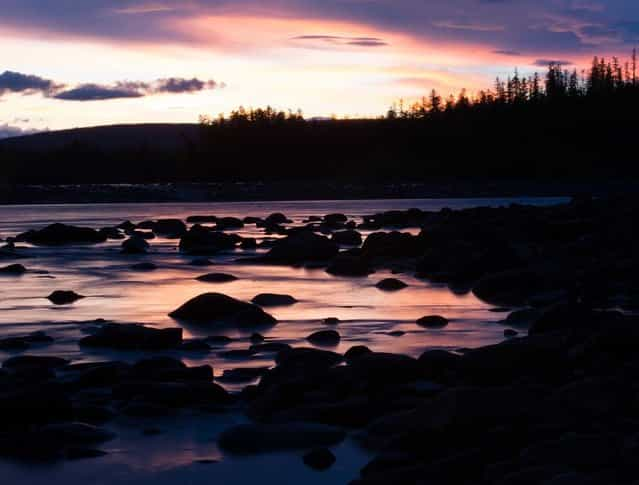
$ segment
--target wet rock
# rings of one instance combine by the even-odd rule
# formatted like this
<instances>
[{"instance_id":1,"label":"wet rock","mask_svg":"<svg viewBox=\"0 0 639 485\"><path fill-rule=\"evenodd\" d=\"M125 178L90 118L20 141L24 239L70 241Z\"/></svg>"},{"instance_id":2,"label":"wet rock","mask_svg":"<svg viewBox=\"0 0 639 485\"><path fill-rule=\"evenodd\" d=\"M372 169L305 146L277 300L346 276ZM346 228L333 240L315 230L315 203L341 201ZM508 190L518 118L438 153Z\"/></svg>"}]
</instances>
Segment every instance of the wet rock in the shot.
<instances>
[{"instance_id":1,"label":"wet rock","mask_svg":"<svg viewBox=\"0 0 639 485\"><path fill-rule=\"evenodd\" d=\"M333 330L324 330L315 332L307 337L308 341L315 345L326 346L334 346L338 345L340 341L340 337L339 333Z\"/></svg>"},{"instance_id":2,"label":"wet rock","mask_svg":"<svg viewBox=\"0 0 639 485\"><path fill-rule=\"evenodd\" d=\"M224 371L222 376L216 379L217 381L225 383L231 383L235 384L240 383L247 383L258 379L268 371L269 367L241 367L243 368L232 369L228 369Z\"/></svg>"},{"instance_id":3,"label":"wet rock","mask_svg":"<svg viewBox=\"0 0 639 485\"><path fill-rule=\"evenodd\" d=\"M247 360L252 358L257 352L253 347L248 349L236 349L223 352L219 352L218 355L222 358L230 360Z\"/></svg>"},{"instance_id":4,"label":"wet rock","mask_svg":"<svg viewBox=\"0 0 639 485\"><path fill-rule=\"evenodd\" d=\"M104 227L99 230L100 233L104 235L106 239L115 240L121 240L125 238L125 235L121 233L119 229L118 228L108 227Z\"/></svg>"},{"instance_id":5,"label":"wet rock","mask_svg":"<svg viewBox=\"0 0 639 485\"><path fill-rule=\"evenodd\" d=\"M421 354L418 360L423 377L440 382L453 376L459 370L462 360L462 356L443 350L428 350Z\"/></svg>"},{"instance_id":6,"label":"wet rock","mask_svg":"<svg viewBox=\"0 0 639 485\"><path fill-rule=\"evenodd\" d=\"M511 338L515 337L519 334L516 330L512 329L504 329L504 331L503 333L505 338Z\"/></svg>"},{"instance_id":7,"label":"wet rock","mask_svg":"<svg viewBox=\"0 0 639 485\"><path fill-rule=\"evenodd\" d=\"M277 353L287 351L291 349L291 346L288 344L280 342L266 342L264 343L256 343L250 346L250 350L259 353Z\"/></svg>"},{"instance_id":8,"label":"wet rock","mask_svg":"<svg viewBox=\"0 0 639 485\"><path fill-rule=\"evenodd\" d=\"M232 402L232 397L220 386L214 383L197 381L189 382L132 381L119 384L113 388L113 395L116 399L127 402L129 406L134 405L139 406L137 411L152 412L155 407L158 414L167 412L166 408L175 409L199 406L226 405ZM129 409L129 414L133 410Z\"/></svg>"},{"instance_id":9,"label":"wet rock","mask_svg":"<svg viewBox=\"0 0 639 485\"><path fill-rule=\"evenodd\" d=\"M117 228L126 231L131 231L135 229L136 225L131 222L130 220L126 220L118 225Z\"/></svg>"},{"instance_id":10,"label":"wet rock","mask_svg":"<svg viewBox=\"0 0 639 485\"><path fill-rule=\"evenodd\" d=\"M135 271L152 271L157 269L157 265L151 262L140 262L142 263L138 263L131 266L131 269Z\"/></svg>"},{"instance_id":11,"label":"wet rock","mask_svg":"<svg viewBox=\"0 0 639 485\"><path fill-rule=\"evenodd\" d=\"M492 303L506 305L524 305L535 295L551 292L564 285L560 281L566 276L559 273L544 274L524 267L523 269L511 269L486 275L477 282L473 288L473 293L482 300Z\"/></svg>"},{"instance_id":12,"label":"wet rock","mask_svg":"<svg viewBox=\"0 0 639 485\"><path fill-rule=\"evenodd\" d=\"M258 247L257 240L254 238L242 238L240 245L240 248L244 250L252 250L257 248Z\"/></svg>"},{"instance_id":13,"label":"wet rock","mask_svg":"<svg viewBox=\"0 0 639 485\"><path fill-rule=\"evenodd\" d=\"M138 236L133 236L123 242L121 246L121 252L125 254L146 254L150 246L148 242L144 239Z\"/></svg>"},{"instance_id":14,"label":"wet rock","mask_svg":"<svg viewBox=\"0 0 639 485\"><path fill-rule=\"evenodd\" d=\"M255 305L241 301L219 293L204 293L190 300L176 310L169 314L173 318L205 323L212 323L218 321L222 321L240 326L250 326L273 325L277 322L273 317Z\"/></svg>"},{"instance_id":15,"label":"wet rock","mask_svg":"<svg viewBox=\"0 0 639 485\"><path fill-rule=\"evenodd\" d=\"M90 228L72 226L56 223L39 230L31 230L16 237L16 241L21 242L26 242L37 245L54 245L77 244L92 244L106 242L106 235Z\"/></svg>"},{"instance_id":16,"label":"wet rock","mask_svg":"<svg viewBox=\"0 0 639 485\"><path fill-rule=\"evenodd\" d=\"M301 449L319 446L332 446L344 440L346 434L340 428L318 424L306 423L285 423L283 424L247 424L232 427L222 432L218 441L219 446L226 451L236 453L259 453L293 449Z\"/></svg>"},{"instance_id":17,"label":"wet rock","mask_svg":"<svg viewBox=\"0 0 639 485\"><path fill-rule=\"evenodd\" d=\"M332 326L338 325L340 322L340 320L338 318L334 317L329 317L325 319L324 318L323 322L325 325Z\"/></svg>"},{"instance_id":18,"label":"wet rock","mask_svg":"<svg viewBox=\"0 0 639 485\"><path fill-rule=\"evenodd\" d=\"M197 266L201 267L205 266L209 266L213 265L213 262L206 258L197 258L192 260L189 264L193 266Z\"/></svg>"},{"instance_id":19,"label":"wet rock","mask_svg":"<svg viewBox=\"0 0 639 485\"><path fill-rule=\"evenodd\" d=\"M408 233L394 232L377 232L369 235L364 242L362 248L362 252L365 257L374 259L385 260L393 258L401 258L419 256L423 251L423 247L419 238Z\"/></svg>"},{"instance_id":20,"label":"wet rock","mask_svg":"<svg viewBox=\"0 0 639 485\"><path fill-rule=\"evenodd\" d=\"M50 424L43 427L39 434L44 439L57 443L62 446L68 445L91 444L103 443L111 440L115 438L115 434L104 429L84 423L76 422L60 423Z\"/></svg>"},{"instance_id":21,"label":"wet rock","mask_svg":"<svg viewBox=\"0 0 639 485\"><path fill-rule=\"evenodd\" d=\"M35 332L26 336L16 337L11 337L0 339L0 349L12 351L24 351L36 344L44 344L53 342L54 339L48 336L43 332Z\"/></svg>"},{"instance_id":22,"label":"wet rock","mask_svg":"<svg viewBox=\"0 0 639 485\"><path fill-rule=\"evenodd\" d=\"M290 264L301 263L305 261L320 261L330 259L336 255L338 251L337 245L325 237L313 233L309 231L301 231L276 241L273 245L272 249L265 255L263 259L269 262L283 264Z\"/></svg>"},{"instance_id":23,"label":"wet rock","mask_svg":"<svg viewBox=\"0 0 639 485\"><path fill-rule=\"evenodd\" d=\"M234 340L230 338L230 337L222 335L218 336L209 336L205 338L206 342L212 345L226 345L232 342Z\"/></svg>"},{"instance_id":24,"label":"wet rock","mask_svg":"<svg viewBox=\"0 0 639 485\"><path fill-rule=\"evenodd\" d=\"M263 223L264 221L262 218L254 216L247 216L243 218L244 225L245 224L254 224Z\"/></svg>"},{"instance_id":25,"label":"wet rock","mask_svg":"<svg viewBox=\"0 0 639 485\"><path fill-rule=\"evenodd\" d=\"M394 337L400 337L404 335L405 335L406 332L399 330L395 331L388 332L388 335Z\"/></svg>"},{"instance_id":26,"label":"wet rock","mask_svg":"<svg viewBox=\"0 0 639 485\"><path fill-rule=\"evenodd\" d=\"M103 347L121 349L162 349L177 348L181 346L182 342L182 328L157 329L135 324L123 324L107 323L97 330L95 334L87 336L80 340L80 345L90 347Z\"/></svg>"},{"instance_id":27,"label":"wet rock","mask_svg":"<svg viewBox=\"0 0 639 485\"><path fill-rule=\"evenodd\" d=\"M207 365L188 367L180 360L169 357L163 357L159 356L141 360L134 364L128 372L126 376L128 380L143 381L182 382L211 382L214 376L212 367Z\"/></svg>"},{"instance_id":28,"label":"wet rock","mask_svg":"<svg viewBox=\"0 0 639 485\"><path fill-rule=\"evenodd\" d=\"M448 325L449 320L444 317L437 315L431 315L429 316L425 316L417 320L417 325L427 328L442 328Z\"/></svg>"},{"instance_id":29,"label":"wet rock","mask_svg":"<svg viewBox=\"0 0 639 485\"><path fill-rule=\"evenodd\" d=\"M357 231L353 230L346 230L342 231L339 231L332 233L331 240L340 245L353 246L358 246L362 244L362 238L361 234Z\"/></svg>"},{"instance_id":30,"label":"wet rock","mask_svg":"<svg viewBox=\"0 0 639 485\"><path fill-rule=\"evenodd\" d=\"M194 225L189 230L180 240L179 247L180 251L184 253L198 255L216 254L221 251L234 249L241 239L240 236L233 234L228 234L221 232L199 225Z\"/></svg>"},{"instance_id":31,"label":"wet rock","mask_svg":"<svg viewBox=\"0 0 639 485\"><path fill-rule=\"evenodd\" d=\"M22 275L28 271L23 265L19 264L12 264L7 266L0 268L0 275L18 276Z\"/></svg>"},{"instance_id":32,"label":"wet rock","mask_svg":"<svg viewBox=\"0 0 639 485\"><path fill-rule=\"evenodd\" d=\"M378 282L376 285L377 288L384 291L397 291L407 287L408 285L400 280L393 278L387 278Z\"/></svg>"},{"instance_id":33,"label":"wet rock","mask_svg":"<svg viewBox=\"0 0 639 485\"><path fill-rule=\"evenodd\" d=\"M331 467L335 463L336 459L333 453L327 448L317 448L307 453L303 456L303 460L306 465L316 470L325 470Z\"/></svg>"},{"instance_id":34,"label":"wet rock","mask_svg":"<svg viewBox=\"0 0 639 485\"><path fill-rule=\"evenodd\" d=\"M196 278L197 280L202 282L217 283L222 283L229 282L237 280L237 277L229 274L221 273L211 273L203 275Z\"/></svg>"},{"instance_id":35,"label":"wet rock","mask_svg":"<svg viewBox=\"0 0 639 485\"><path fill-rule=\"evenodd\" d=\"M204 340L200 339L189 339L191 340L184 341L181 346L180 349L184 351L199 352L207 352L211 350L211 346Z\"/></svg>"},{"instance_id":36,"label":"wet rock","mask_svg":"<svg viewBox=\"0 0 639 485\"><path fill-rule=\"evenodd\" d=\"M46 298L56 305L64 305L71 304L80 299L84 298L84 296L78 294L73 291L65 290L55 290Z\"/></svg>"},{"instance_id":37,"label":"wet rock","mask_svg":"<svg viewBox=\"0 0 639 485\"><path fill-rule=\"evenodd\" d=\"M340 354L330 351L311 348L300 347L298 348L291 348L277 353L276 362L280 367L313 368L329 368L341 362L343 358Z\"/></svg>"},{"instance_id":38,"label":"wet rock","mask_svg":"<svg viewBox=\"0 0 639 485\"><path fill-rule=\"evenodd\" d=\"M254 333L250 336L249 340L254 344L258 344L264 342L265 338L262 334L258 333Z\"/></svg>"},{"instance_id":39,"label":"wet rock","mask_svg":"<svg viewBox=\"0 0 639 485\"><path fill-rule=\"evenodd\" d=\"M296 299L290 295L282 294L263 293L254 297L251 301L255 304L263 307L282 306L289 306L298 303Z\"/></svg>"},{"instance_id":40,"label":"wet rock","mask_svg":"<svg viewBox=\"0 0 639 485\"><path fill-rule=\"evenodd\" d=\"M345 214L339 213L332 213L324 216L323 219L324 223L331 225L336 225L343 224L347 222L348 218Z\"/></svg>"}]
</instances>

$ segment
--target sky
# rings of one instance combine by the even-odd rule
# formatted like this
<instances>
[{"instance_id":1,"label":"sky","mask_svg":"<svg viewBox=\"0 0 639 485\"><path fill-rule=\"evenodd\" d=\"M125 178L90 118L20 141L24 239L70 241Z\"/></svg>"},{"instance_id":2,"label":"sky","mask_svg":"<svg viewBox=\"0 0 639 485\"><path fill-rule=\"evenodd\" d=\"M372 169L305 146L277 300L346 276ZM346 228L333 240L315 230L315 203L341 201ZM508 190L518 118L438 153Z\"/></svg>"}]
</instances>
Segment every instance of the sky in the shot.
<instances>
[{"instance_id":1,"label":"sky","mask_svg":"<svg viewBox=\"0 0 639 485\"><path fill-rule=\"evenodd\" d=\"M85 0L0 0L0 138L37 131L120 123L163 122L196 122L201 114L227 113L238 106L302 110L306 116L375 116L383 114L397 99L415 100L435 88L445 95L465 88L471 91L491 86L496 76L505 77L517 67L523 74L543 69L551 61L558 61L569 67L586 67L593 55L627 57L639 38L639 0Z\"/></svg>"}]
</instances>

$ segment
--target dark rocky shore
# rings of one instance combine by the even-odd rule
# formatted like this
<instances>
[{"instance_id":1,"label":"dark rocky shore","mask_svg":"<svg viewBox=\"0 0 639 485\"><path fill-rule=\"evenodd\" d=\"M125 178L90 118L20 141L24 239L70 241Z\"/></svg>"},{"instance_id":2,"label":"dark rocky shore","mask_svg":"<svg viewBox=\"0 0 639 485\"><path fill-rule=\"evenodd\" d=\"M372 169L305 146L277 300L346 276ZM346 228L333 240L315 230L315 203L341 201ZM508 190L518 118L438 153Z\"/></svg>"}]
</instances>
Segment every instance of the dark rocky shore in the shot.
<instances>
[{"instance_id":1,"label":"dark rocky shore","mask_svg":"<svg viewBox=\"0 0 639 485\"><path fill-rule=\"evenodd\" d=\"M472 292L504 314L504 343L454 352L428 349L418 359L356 346L342 354L323 348L340 340L338 319L326 319L327 329L308 336L308 347L293 347L261 335L278 322L267 312L270 305L295 305L294 296L263 294L246 303L213 291L198 296L173 311L176 328L160 329L98 320L86 323L86 336L77 344L85 348L136 349L149 355L133 364L118 361L77 364L62 358L37 356L37 349L50 341L41 333L1 342L17 353L3 363L0 372L0 455L25 460L88 458L101 455L100 444L112 438L106 423L118 416L160 416L186 410L209 414L241 409L253 421L224 431L218 445L227 453L256 453L288 449L305 450L304 463L317 470L329 468L335 460L329 448L350 436L377 454L362 470L356 484L533 484L556 485L637 483L636 456L639 451L639 389L635 382L639 366L639 318L634 314L639 304L639 253L634 220L639 214L639 199L632 197L580 198L559 207L517 206L433 212L414 210L369 215L357 223L338 213L309 219L304 227L290 227L286 215L274 214L265 219L193 218L191 227L177 220L152 221L96 230L57 225L19 235L0 249L0 257L9 264L29 249L20 245L92 244L109 239L123 239L123 252L146 253L154 233L174 238L181 252L200 259L237 248L247 253L237 263L317 266L334 275L357 277L373 274L380 268L391 268L398 278L380 282L380 291L403 291L402 272L449 285L454 292ZM255 329L247 348L221 358L241 358L261 353L275 355L275 368L239 368L215 379L211 366L188 367L177 358L153 356L154 350L171 349L180 352L209 352L227 343L223 328ZM265 253L254 253L255 243L225 230L251 223L280 238L267 242ZM183 340L181 322L210 329L209 339ZM441 328L447 325L446 315L426 315L414 325ZM230 393L218 382L252 382L239 393ZM375 231L359 245L359 229ZM210 276L210 285L230 277ZM401 230L422 227L418 236Z\"/></svg>"}]
</instances>

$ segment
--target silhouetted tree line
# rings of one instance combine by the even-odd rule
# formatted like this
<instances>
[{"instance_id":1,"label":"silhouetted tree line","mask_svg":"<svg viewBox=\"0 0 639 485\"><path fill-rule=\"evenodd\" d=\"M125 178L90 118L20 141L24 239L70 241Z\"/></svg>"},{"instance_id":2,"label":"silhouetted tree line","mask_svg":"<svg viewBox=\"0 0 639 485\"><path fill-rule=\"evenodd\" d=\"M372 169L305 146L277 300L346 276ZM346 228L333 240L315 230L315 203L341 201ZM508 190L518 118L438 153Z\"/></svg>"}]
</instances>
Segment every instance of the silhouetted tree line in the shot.
<instances>
[{"instance_id":1,"label":"silhouetted tree line","mask_svg":"<svg viewBox=\"0 0 639 485\"><path fill-rule=\"evenodd\" d=\"M56 149L38 150L16 144L0 145L0 159L5 179L11 182L74 182L256 181L309 179L375 181L411 180L500 178L509 179L589 179L634 177L639 174L634 140L639 123L639 87L636 57L634 53L628 62L595 58L587 71L567 70L557 64L551 64L545 74L521 75L516 71L506 79L497 79L492 88L470 95L464 90L456 96L443 97L434 91L417 103L407 106L400 102L378 119L305 119L301 112L240 108L227 116L201 117L199 127L177 129L173 135L168 130L157 134L150 128L139 129L145 134L127 144L96 143L96 137L81 137ZM172 146L161 143L171 135L177 141Z\"/></svg>"}]
</instances>

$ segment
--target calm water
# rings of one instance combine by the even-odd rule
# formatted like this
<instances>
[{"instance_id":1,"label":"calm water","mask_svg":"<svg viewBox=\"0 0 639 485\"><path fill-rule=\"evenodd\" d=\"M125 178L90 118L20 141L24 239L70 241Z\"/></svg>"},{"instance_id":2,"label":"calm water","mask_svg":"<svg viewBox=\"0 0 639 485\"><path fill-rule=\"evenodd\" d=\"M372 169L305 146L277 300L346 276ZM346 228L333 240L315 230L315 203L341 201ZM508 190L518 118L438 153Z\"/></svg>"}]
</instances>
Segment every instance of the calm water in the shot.
<instances>
[{"instance_id":1,"label":"calm water","mask_svg":"<svg viewBox=\"0 0 639 485\"><path fill-rule=\"evenodd\" d=\"M99 318L124 322L137 322L159 327L178 326L167 314L189 299L203 292L218 291L246 301L263 292L292 294L300 302L290 307L268 309L280 322L272 329L262 332L269 340L286 342L296 346L307 345L305 337L314 331L326 328L321 322L326 317L338 317L342 342L334 350L342 352L359 343L378 351L405 353L416 356L428 348L454 349L481 346L502 340L504 327L495 322L505 317L470 294L455 294L447 288L415 279L410 273L398 275L410 287L395 293L382 292L373 286L391 273L383 270L365 278L339 278L318 270L284 267L234 264L235 259L256 254L239 250L210 258L216 265L200 269L187 264L192 258L178 254L176 240L152 239L150 255L128 256L119 253L120 240L92 246L39 247L26 249L31 258L19 261L29 269L50 271L48 275L29 273L21 277L0 278L0 336L21 335L39 329L56 338L56 343L31 353L67 356L77 362L113 359L134 360L141 357L136 352L80 351L76 341L85 333L87 324L78 323ZM144 483L185 480L189 483L205 483L210 473L224 477L223 483L253 483L255 477L246 464L265 470L261 483L269 483L270 471L278 482L287 477L312 483L343 483L356 476L358 470L366 461L366 454L347 442L336 449L338 464L323 475L307 470L298 458L291 466L290 453L241 459L221 456L214 443L218 432L240 416L207 417L185 416L166 424L166 433L157 437L141 437L144 422L115 422L111 426L120 436L105 448L112 452L104 458L83 462L61 464L41 469L0 462L0 474L14 483L41 483L59 480L69 483ZM309 216L341 211L359 222L360 216L386 210L416 207L426 210L504 205L514 202L543 205L565 202L559 198L526 199L445 199L221 203L0 206L0 238L56 222L95 227L113 226L127 219L137 223L145 219L178 218L199 214L222 216L266 216L273 212L283 212L298 225ZM248 348L250 333L186 327L186 337L224 334L234 338L234 343L207 353L173 353L190 364L211 363L217 377L226 369L248 366L273 365L272 356L260 354L247 361L223 360L218 351ZM71 305L56 308L45 297L55 289L73 290L88 297ZM425 330L415 325L415 320L430 313L447 316L452 323L443 330ZM221 284L200 283L194 278L208 272L228 272L238 277L237 281ZM159 269L141 273L130 270L131 264L152 260ZM252 224L237 233L263 240L264 234ZM216 465L193 463L202 457L222 460ZM398 330L406 332L399 338L387 334ZM288 467L284 478L281 473L283 463ZM0 352L0 361L11 355Z\"/></svg>"}]
</instances>

